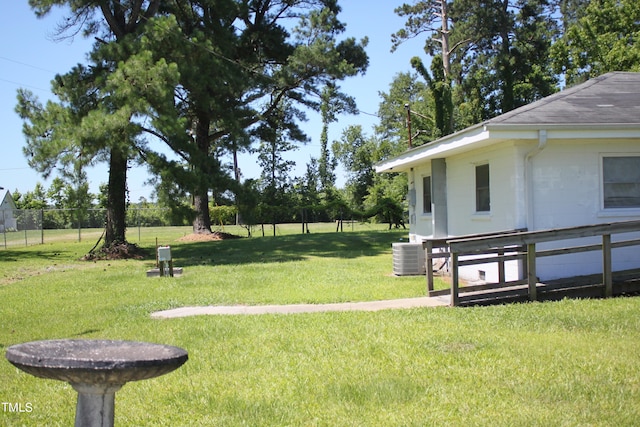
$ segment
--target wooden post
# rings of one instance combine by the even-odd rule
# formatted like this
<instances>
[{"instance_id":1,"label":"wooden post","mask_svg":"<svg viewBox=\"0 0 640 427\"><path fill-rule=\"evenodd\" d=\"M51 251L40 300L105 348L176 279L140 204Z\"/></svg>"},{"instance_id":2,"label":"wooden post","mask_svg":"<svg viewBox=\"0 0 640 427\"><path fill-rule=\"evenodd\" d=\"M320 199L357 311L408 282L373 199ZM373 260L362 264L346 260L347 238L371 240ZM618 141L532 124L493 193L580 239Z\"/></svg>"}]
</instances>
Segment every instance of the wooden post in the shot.
<instances>
[{"instance_id":1,"label":"wooden post","mask_svg":"<svg viewBox=\"0 0 640 427\"><path fill-rule=\"evenodd\" d=\"M497 254L498 258L498 278L499 284L503 284L506 282L505 265L504 257L505 253L504 247L500 247L498 250Z\"/></svg>"},{"instance_id":2,"label":"wooden post","mask_svg":"<svg viewBox=\"0 0 640 427\"><path fill-rule=\"evenodd\" d=\"M458 253L454 252L451 253L452 271L451 299L450 306L457 306L459 303L459 286L458 263Z\"/></svg>"},{"instance_id":3,"label":"wooden post","mask_svg":"<svg viewBox=\"0 0 640 427\"><path fill-rule=\"evenodd\" d=\"M529 300L533 301L537 300L537 287L536 264L536 254L535 243L528 243L527 246L527 268L528 286Z\"/></svg>"},{"instance_id":4,"label":"wooden post","mask_svg":"<svg viewBox=\"0 0 640 427\"><path fill-rule=\"evenodd\" d=\"M518 279L523 279L528 278L527 261L525 257L524 257L520 259L520 262L522 266L522 276ZM520 254L525 254L527 250L527 245L525 244L519 248L520 252Z\"/></svg>"},{"instance_id":5,"label":"wooden post","mask_svg":"<svg viewBox=\"0 0 640 427\"><path fill-rule=\"evenodd\" d=\"M612 265L611 242L611 234L602 234L602 246L603 268L603 283L605 290L605 297L611 297L613 294Z\"/></svg>"},{"instance_id":6,"label":"wooden post","mask_svg":"<svg viewBox=\"0 0 640 427\"><path fill-rule=\"evenodd\" d=\"M430 240L428 240L422 243L425 251L425 263L427 283L427 296L434 290L433 265L433 260L432 256L433 252L433 242Z\"/></svg>"},{"instance_id":7,"label":"wooden post","mask_svg":"<svg viewBox=\"0 0 640 427\"><path fill-rule=\"evenodd\" d=\"M411 115L410 104L406 103L408 104L404 104L407 111L407 117L408 137L408 149L412 148L413 144L412 145L411 125Z\"/></svg>"}]
</instances>

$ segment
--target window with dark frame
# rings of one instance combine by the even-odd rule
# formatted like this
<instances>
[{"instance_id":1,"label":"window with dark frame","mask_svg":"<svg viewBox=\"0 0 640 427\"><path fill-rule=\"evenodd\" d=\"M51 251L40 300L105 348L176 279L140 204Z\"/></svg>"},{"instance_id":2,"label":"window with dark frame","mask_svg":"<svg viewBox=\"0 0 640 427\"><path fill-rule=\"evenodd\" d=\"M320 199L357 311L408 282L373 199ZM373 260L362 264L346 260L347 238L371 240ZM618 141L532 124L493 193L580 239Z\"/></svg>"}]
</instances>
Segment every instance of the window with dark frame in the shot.
<instances>
[{"instance_id":1,"label":"window with dark frame","mask_svg":"<svg viewBox=\"0 0 640 427\"><path fill-rule=\"evenodd\" d=\"M605 209L614 208L640 208L640 156L613 156L611 157L603 157L603 205Z\"/></svg>"},{"instance_id":2,"label":"window with dark frame","mask_svg":"<svg viewBox=\"0 0 640 427\"><path fill-rule=\"evenodd\" d=\"M424 176L423 179L423 213L432 213L432 203L431 180L431 176Z\"/></svg>"},{"instance_id":3,"label":"window with dark frame","mask_svg":"<svg viewBox=\"0 0 640 427\"><path fill-rule=\"evenodd\" d=\"M477 165L475 171L476 204L476 212L490 212L490 191L489 168L489 164Z\"/></svg>"}]
</instances>

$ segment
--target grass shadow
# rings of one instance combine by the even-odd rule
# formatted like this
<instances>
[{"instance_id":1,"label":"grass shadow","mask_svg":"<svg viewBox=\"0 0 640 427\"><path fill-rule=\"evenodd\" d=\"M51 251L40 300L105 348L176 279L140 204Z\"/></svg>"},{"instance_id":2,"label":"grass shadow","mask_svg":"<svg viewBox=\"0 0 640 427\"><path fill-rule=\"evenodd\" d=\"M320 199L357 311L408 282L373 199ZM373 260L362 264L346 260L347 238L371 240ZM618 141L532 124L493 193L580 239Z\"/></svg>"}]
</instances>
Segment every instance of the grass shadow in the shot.
<instances>
[{"instance_id":1,"label":"grass shadow","mask_svg":"<svg viewBox=\"0 0 640 427\"><path fill-rule=\"evenodd\" d=\"M172 258L181 266L188 266L208 264L225 265L231 265L257 263L290 262L304 259L308 257L324 257L349 259L366 256L375 256L391 250L391 243L397 241L402 234L398 232L367 231L363 232L302 234L271 237L248 238L229 240L172 244Z\"/></svg>"},{"instance_id":2,"label":"grass shadow","mask_svg":"<svg viewBox=\"0 0 640 427\"><path fill-rule=\"evenodd\" d=\"M73 251L61 251L59 248L46 250L47 249L38 249L34 250L30 246L29 250L24 250L4 249L0 250L0 262L15 262L33 259L34 260L41 260L48 259L52 260L63 259L68 259L77 253Z\"/></svg>"}]
</instances>

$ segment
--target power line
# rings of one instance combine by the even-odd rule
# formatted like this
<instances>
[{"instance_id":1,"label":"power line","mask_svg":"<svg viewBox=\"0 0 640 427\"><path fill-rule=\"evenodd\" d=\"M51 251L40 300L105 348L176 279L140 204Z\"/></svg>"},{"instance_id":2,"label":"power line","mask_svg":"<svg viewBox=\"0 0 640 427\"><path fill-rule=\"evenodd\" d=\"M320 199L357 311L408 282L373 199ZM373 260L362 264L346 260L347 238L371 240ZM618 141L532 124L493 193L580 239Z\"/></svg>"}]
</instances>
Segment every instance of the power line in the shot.
<instances>
[{"instance_id":1,"label":"power line","mask_svg":"<svg viewBox=\"0 0 640 427\"><path fill-rule=\"evenodd\" d=\"M50 90L41 88L39 87L29 85L20 83L5 79L1 78L0 77L0 81L1 81L15 85L19 87L24 87L34 89L39 91L50 92Z\"/></svg>"},{"instance_id":2,"label":"power line","mask_svg":"<svg viewBox=\"0 0 640 427\"><path fill-rule=\"evenodd\" d=\"M56 74L56 72L51 70L50 70L37 66L22 62L1 56L0 55L0 59L17 64L35 69L49 73L51 73Z\"/></svg>"}]
</instances>

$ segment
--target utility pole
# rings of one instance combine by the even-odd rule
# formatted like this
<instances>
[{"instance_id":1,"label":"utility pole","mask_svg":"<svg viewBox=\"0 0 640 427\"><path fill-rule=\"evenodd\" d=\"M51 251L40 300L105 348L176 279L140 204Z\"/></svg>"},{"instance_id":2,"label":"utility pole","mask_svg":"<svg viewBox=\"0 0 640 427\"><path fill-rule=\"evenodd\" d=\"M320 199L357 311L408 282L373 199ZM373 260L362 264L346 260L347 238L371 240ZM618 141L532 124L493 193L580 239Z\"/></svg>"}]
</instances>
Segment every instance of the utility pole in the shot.
<instances>
[{"instance_id":1,"label":"utility pole","mask_svg":"<svg viewBox=\"0 0 640 427\"><path fill-rule=\"evenodd\" d=\"M407 116L408 136L408 147L409 149L413 147L412 141L411 126L411 115L410 104L406 102L405 107L407 111Z\"/></svg>"}]
</instances>

